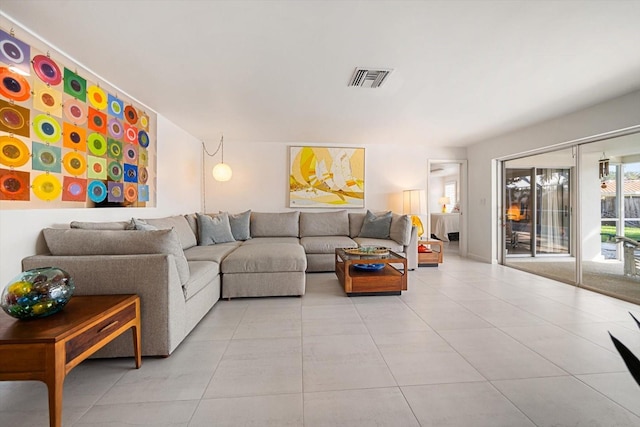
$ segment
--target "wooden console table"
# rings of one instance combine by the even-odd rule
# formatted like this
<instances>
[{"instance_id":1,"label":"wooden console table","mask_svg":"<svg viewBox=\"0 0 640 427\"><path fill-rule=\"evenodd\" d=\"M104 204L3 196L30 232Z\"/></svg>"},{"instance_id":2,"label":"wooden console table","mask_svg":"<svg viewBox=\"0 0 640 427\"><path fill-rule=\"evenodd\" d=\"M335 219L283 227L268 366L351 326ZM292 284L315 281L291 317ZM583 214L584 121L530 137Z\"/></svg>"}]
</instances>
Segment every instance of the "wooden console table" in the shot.
<instances>
[{"instance_id":1,"label":"wooden console table","mask_svg":"<svg viewBox=\"0 0 640 427\"><path fill-rule=\"evenodd\" d=\"M0 311L0 380L9 381L32 380L42 381L48 386L50 427L62 427L62 407L63 385L65 377L74 367L128 329L132 329L136 369L141 366L140 322L140 298L136 295L103 295L99 296L74 296L62 311L49 317L30 320L17 320Z\"/></svg>"}]
</instances>

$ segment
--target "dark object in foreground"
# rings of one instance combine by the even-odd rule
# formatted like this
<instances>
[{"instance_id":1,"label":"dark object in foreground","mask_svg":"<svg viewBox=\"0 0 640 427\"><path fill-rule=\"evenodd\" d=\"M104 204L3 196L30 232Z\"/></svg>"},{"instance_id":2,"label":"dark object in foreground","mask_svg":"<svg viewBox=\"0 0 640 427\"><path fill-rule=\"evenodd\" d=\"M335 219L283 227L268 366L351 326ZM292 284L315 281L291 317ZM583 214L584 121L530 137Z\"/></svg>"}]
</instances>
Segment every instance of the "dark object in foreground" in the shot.
<instances>
[{"instance_id":1,"label":"dark object in foreground","mask_svg":"<svg viewBox=\"0 0 640 427\"><path fill-rule=\"evenodd\" d=\"M621 342L610 333L609 334L616 348L620 354L628 369L638 385L640 386L640 360ZM629 313L634 320L640 329L640 321L633 316L633 314Z\"/></svg>"}]
</instances>

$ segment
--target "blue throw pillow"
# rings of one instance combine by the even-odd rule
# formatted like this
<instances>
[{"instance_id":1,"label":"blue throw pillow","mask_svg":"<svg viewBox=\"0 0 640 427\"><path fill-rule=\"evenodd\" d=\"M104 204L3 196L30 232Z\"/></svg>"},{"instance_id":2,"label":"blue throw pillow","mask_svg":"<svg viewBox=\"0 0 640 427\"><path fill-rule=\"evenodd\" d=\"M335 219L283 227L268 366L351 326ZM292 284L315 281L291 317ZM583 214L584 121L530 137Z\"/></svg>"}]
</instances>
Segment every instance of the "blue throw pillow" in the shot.
<instances>
[{"instance_id":1,"label":"blue throw pillow","mask_svg":"<svg viewBox=\"0 0 640 427\"><path fill-rule=\"evenodd\" d=\"M365 217L359 236L360 237L383 239L389 239L392 216L392 212L391 211L383 213L377 215L368 210Z\"/></svg>"},{"instance_id":2,"label":"blue throw pillow","mask_svg":"<svg viewBox=\"0 0 640 427\"><path fill-rule=\"evenodd\" d=\"M228 214L231 231L233 236L236 241L243 241L251 239L250 232L250 223L251 209L241 213L235 214Z\"/></svg>"},{"instance_id":3,"label":"blue throw pillow","mask_svg":"<svg viewBox=\"0 0 640 427\"><path fill-rule=\"evenodd\" d=\"M235 241L231 231L228 214L224 213L215 216L203 215L198 213L197 217L199 236L199 245L204 246Z\"/></svg>"}]
</instances>

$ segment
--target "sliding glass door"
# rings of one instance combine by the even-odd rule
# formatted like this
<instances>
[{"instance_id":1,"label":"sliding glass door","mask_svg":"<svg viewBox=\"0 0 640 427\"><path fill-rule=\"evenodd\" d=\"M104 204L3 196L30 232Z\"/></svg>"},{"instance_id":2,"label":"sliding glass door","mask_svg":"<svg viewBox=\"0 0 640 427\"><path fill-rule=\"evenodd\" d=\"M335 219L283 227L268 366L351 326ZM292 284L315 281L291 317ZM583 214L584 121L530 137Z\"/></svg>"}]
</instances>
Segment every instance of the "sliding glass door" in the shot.
<instances>
[{"instance_id":1,"label":"sliding glass door","mask_svg":"<svg viewBox=\"0 0 640 427\"><path fill-rule=\"evenodd\" d=\"M534 252L535 248L532 244L532 230L535 230L533 219L535 210L533 208L532 202L534 198L531 183L533 180L533 169L507 168L504 173L505 183L504 182L505 201L504 206L506 207L504 224L505 230L505 248L507 255L531 256Z\"/></svg>"},{"instance_id":2,"label":"sliding glass door","mask_svg":"<svg viewBox=\"0 0 640 427\"><path fill-rule=\"evenodd\" d=\"M590 143L580 146L581 222L581 234L580 238L582 275L580 286L640 304L640 133Z\"/></svg>"},{"instance_id":3,"label":"sliding glass door","mask_svg":"<svg viewBox=\"0 0 640 427\"><path fill-rule=\"evenodd\" d=\"M503 259L505 264L514 267L572 283L576 282L575 262L571 243L573 226L572 220L573 190L572 175L575 169L573 153L571 149L567 149L503 162L503 247ZM550 269L548 263L550 257L554 257L554 267Z\"/></svg>"},{"instance_id":4,"label":"sliding glass door","mask_svg":"<svg viewBox=\"0 0 640 427\"><path fill-rule=\"evenodd\" d=\"M640 134L636 133L582 144L551 152L502 161L502 261L505 265L603 293L640 304Z\"/></svg>"},{"instance_id":5,"label":"sliding glass door","mask_svg":"<svg viewBox=\"0 0 640 427\"><path fill-rule=\"evenodd\" d=\"M560 169L554 168L536 168L536 213L537 217L536 240L536 254L559 254L570 255L570 237L571 233L570 216L570 179L571 169L567 168Z\"/></svg>"}]
</instances>

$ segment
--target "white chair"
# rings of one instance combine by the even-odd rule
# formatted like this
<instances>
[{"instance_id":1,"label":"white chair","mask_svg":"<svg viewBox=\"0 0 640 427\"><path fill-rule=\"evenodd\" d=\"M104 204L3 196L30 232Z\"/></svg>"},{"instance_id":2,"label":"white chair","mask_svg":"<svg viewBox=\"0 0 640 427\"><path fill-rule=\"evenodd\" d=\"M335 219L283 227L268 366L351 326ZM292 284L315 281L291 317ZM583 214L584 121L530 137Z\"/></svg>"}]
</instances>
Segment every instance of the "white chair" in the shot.
<instances>
[{"instance_id":1,"label":"white chair","mask_svg":"<svg viewBox=\"0 0 640 427\"><path fill-rule=\"evenodd\" d=\"M621 236L616 236L616 242L623 244L624 273L624 275L633 277L640 276L640 257L635 257L635 252L640 246L640 242Z\"/></svg>"}]
</instances>

